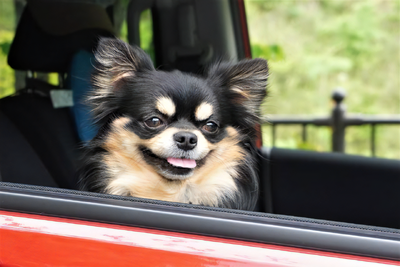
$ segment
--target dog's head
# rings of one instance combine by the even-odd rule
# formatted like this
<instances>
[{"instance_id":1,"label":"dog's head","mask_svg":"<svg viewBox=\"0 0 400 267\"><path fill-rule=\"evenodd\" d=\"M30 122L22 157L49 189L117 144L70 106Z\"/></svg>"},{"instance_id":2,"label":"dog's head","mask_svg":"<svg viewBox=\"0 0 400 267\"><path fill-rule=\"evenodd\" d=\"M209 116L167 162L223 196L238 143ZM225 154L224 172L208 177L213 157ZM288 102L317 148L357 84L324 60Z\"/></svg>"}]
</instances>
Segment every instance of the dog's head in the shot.
<instances>
[{"instance_id":1,"label":"dog's head","mask_svg":"<svg viewBox=\"0 0 400 267\"><path fill-rule=\"evenodd\" d=\"M254 138L255 130L262 101L266 94L268 71L267 62L261 59L245 60L238 63L218 63L210 67L205 76L196 76L178 71L168 72L155 70L149 57L139 48L131 46L117 39L101 39L95 56L97 61L96 72L93 77L94 90L89 99L95 118L104 129L99 134L106 138L110 147L134 161L150 166L163 177L172 180L184 180L197 173L214 159L214 164L223 164L234 158L239 162L243 157L243 152L239 145L243 140Z\"/></svg>"}]
</instances>

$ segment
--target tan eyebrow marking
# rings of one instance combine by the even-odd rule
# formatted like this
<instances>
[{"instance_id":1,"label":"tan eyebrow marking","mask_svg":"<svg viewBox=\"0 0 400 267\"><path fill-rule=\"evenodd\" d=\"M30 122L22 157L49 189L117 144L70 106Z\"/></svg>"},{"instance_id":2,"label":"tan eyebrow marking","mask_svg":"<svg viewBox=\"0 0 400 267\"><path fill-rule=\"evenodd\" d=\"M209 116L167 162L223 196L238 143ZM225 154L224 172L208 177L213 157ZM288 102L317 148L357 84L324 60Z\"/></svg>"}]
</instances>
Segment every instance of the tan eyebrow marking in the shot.
<instances>
[{"instance_id":1,"label":"tan eyebrow marking","mask_svg":"<svg viewBox=\"0 0 400 267\"><path fill-rule=\"evenodd\" d=\"M117 128L121 128L125 126L127 123L131 122L131 119L130 119L126 117L122 117L117 119L112 122L112 125L116 126Z\"/></svg>"},{"instance_id":2,"label":"tan eyebrow marking","mask_svg":"<svg viewBox=\"0 0 400 267\"><path fill-rule=\"evenodd\" d=\"M195 113L195 117L197 121L201 121L209 118L213 113L213 106L210 104L206 102L203 102L197 107Z\"/></svg>"},{"instance_id":3,"label":"tan eyebrow marking","mask_svg":"<svg viewBox=\"0 0 400 267\"><path fill-rule=\"evenodd\" d=\"M176 111L176 107L172 100L168 97L162 97L157 100L156 108L162 113L169 116L173 116L174 115Z\"/></svg>"}]
</instances>

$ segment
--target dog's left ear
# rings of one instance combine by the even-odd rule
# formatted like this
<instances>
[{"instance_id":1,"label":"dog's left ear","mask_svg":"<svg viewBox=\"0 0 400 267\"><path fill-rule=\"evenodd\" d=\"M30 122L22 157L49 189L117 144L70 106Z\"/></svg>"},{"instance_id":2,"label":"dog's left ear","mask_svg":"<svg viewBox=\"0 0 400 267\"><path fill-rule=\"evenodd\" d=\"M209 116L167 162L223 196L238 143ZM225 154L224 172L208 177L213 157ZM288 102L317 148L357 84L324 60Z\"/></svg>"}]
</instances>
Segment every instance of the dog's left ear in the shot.
<instances>
[{"instance_id":1,"label":"dog's left ear","mask_svg":"<svg viewBox=\"0 0 400 267\"><path fill-rule=\"evenodd\" d=\"M255 121L260 113L260 106L267 93L266 91L268 75L268 65L266 60L256 58L258 59L245 59L235 64L231 63L218 63L211 67L208 72L208 77L216 86L225 88L228 98L233 105L245 108L247 114L242 115L253 117Z\"/></svg>"}]
</instances>

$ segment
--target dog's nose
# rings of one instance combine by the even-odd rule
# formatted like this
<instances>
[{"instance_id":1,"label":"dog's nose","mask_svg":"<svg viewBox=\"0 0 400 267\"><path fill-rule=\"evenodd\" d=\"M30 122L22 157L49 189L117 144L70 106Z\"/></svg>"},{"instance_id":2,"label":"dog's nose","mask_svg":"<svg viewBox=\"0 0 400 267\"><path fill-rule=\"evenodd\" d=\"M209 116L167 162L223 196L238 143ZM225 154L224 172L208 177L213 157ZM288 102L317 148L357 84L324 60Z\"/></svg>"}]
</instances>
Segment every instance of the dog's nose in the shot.
<instances>
[{"instance_id":1,"label":"dog's nose","mask_svg":"<svg viewBox=\"0 0 400 267\"><path fill-rule=\"evenodd\" d=\"M194 134L190 132L186 132L182 131L182 132L175 133L173 136L174 140L179 148L186 151L189 150L191 150L195 148L197 144L197 136Z\"/></svg>"}]
</instances>

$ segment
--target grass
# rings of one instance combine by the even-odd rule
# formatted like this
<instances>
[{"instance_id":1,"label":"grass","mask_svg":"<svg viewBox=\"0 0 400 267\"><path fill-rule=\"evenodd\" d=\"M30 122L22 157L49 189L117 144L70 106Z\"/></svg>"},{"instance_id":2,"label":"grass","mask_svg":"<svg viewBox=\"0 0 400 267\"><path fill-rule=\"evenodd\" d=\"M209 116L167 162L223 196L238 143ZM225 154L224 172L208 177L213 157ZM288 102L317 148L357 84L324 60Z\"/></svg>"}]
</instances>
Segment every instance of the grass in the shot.
<instances>
[{"instance_id":1,"label":"grass","mask_svg":"<svg viewBox=\"0 0 400 267\"><path fill-rule=\"evenodd\" d=\"M270 70L270 97L263 106L263 114L299 114L325 116L329 114L332 107L330 96L334 88L340 87L345 89L347 93L345 101L348 113L375 114L400 114L400 4L400 0L326 1L313 1L309 0L295 1L288 0L280 1L263 1L245 0L253 57L261 57L269 60ZM279 126L276 146L290 148L311 149L321 151L330 151L330 129L316 128L309 128L309 140L305 145L301 140L301 126ZM377 126L377 156L400 159L400 126ZM346 131L346 153L370 156L369 142L370 130L368 125L361 127L349 127ZM271 145L270 128L264 125L264 144Z\"/></svg>"}]
</instances>

